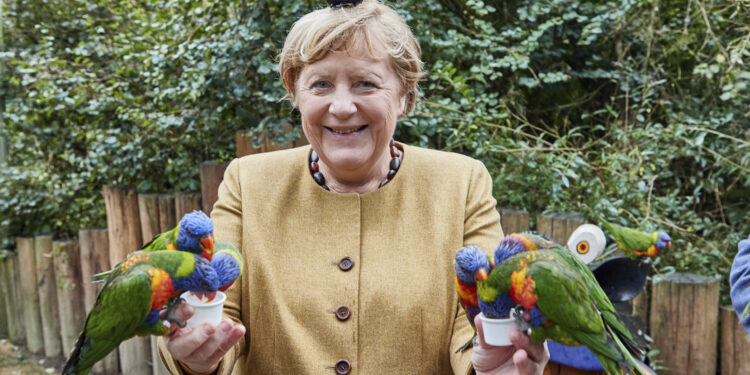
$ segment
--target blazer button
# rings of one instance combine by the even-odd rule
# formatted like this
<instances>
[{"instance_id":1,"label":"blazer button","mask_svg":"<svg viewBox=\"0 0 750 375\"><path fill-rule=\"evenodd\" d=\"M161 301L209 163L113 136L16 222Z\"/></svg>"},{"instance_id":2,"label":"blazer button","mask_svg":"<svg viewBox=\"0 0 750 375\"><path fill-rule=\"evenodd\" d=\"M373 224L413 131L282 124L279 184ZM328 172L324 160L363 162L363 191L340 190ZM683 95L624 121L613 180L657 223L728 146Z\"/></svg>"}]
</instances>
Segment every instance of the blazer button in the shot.
<instances>
[{"instance_id":1,"label":"blazer button","mask_svg":"<svg viewBox=\"0 0 750 375\"><path fill-rule=\"evenodd\" d=\"M350 309L346 306L339 306L336 311L336 317L341 321L346 321L350 317L351 313Z\"/></svg>"},{"instance_id":2,"label":"blazer button","mask_svg":"<svg viewBox=\"0 0 750 375\"><path fill-rule=\"evenodd\" d=\"M347 271L351 270L354 264L354 261L349 256L341 258L341 259L338 264L339 268L343 271Z\"/></svg>"},{"instance_id":3,"label":"blazer button","mask_svg":"<svg viewBox=\"0 0 750 375\"><path fill-rule=\"evenodd\" d=\"M345 375L349 374L351 370L351 366L349 362L346 360L342 359L337 362L335 368L336 373L340 375Z\"/></svg>"}]
</instances>

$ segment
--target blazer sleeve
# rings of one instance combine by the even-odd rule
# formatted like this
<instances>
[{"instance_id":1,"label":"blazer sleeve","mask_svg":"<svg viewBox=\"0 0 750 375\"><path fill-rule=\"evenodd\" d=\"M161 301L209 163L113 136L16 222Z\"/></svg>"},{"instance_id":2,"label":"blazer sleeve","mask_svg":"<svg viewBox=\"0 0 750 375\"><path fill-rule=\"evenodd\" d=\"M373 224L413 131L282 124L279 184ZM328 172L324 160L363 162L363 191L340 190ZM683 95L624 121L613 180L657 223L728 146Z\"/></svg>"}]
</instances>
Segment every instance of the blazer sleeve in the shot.
<instances>
[{"instance_id":1,"label":"blazer sleeve","mask_svg":"<svg viewBox=\"0 0 750 375\"><path fill-rule=\"evenodd\" d=\"M211 216L214 223L214 234L217 239L227 241L235 245L244 254L242 243L242 197L239 159L234 159L226 169L223 180L219 187L218 199L212 210ZM247 273L243 273L240 280L226 291L227 297L224 307L224 314L237 324L243 324L240 313L242 290L242 286L246 281ZM236 360L240 354L244 352L249 332L234 347L229 350L221 361L218 368L214 373L221 375L231 374ZM159 352L161 359L171 374L187 374L166 349L164 342L160 337L159 342Z\"/></svg>"},{"instance_id":2,"label":"blazer sleeve","mask_svg":"<svg viewBox=\"0 0 750 375\"><path fill-rule=\"evenodd\" d=\"M733 305L736 312L740 318L740 322L748 333L750 333L750 316L742 318L742 314L745 308L750 301L750 238L739 242L738 247L738 252L734 259L731 270L729 279L730 283L730 293Z\"/></svg>"},{"instance_id":3,"label":"blazer sleeve","mask_svg":"<svg viewBox=\"0 0 750 375\"><path fill-rule=\"evenodd\" d=\"M467 193L466 210L464 224L464 233L463 246L474 245L479 247L487 253L492 253L503 235L500 223L500 217L496 207L496 201L492 193L492 179L486 168L481 162L474 160L471 170L471 182ZM451 363L454 374L470 374L474 371L471 362L472 350L455 353L457 349L466 343L473 336L474 331L469 322L464 311L456 298L456 314L450 346L451 354Z\"/></svg>"}]
</instances>

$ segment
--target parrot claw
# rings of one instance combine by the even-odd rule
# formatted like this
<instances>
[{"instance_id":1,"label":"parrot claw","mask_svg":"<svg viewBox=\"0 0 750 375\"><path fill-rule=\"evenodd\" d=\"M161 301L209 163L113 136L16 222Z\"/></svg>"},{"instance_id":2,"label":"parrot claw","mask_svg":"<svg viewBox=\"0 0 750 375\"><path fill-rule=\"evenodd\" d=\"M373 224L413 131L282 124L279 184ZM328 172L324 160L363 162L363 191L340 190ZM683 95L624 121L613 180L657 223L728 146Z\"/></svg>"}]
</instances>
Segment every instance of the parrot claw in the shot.
<instances>
[{"instance_id":1,"label":"parrot claw","mask_svg":"<svg viewBox=\"0 0 750 375\"><path fill-rule=\"evenodd\" d=\"M518 305L513 309L513 315L516 319L520 327L521 332L522 332L527 336L531 336L532 332L532 327L524 318L525 311L524 306Z\"/></svg>"},{"instance_id":2,"label":"parrot claw","mask_svg":"<svg viewBox=\"0 0 750 375\"><path fill-rule=\"evenodd\" d=\"M181 296L169 304L166 308L167 312L165 321L169 322L173 322L181 328L186 328L186 323L181 321L176 317L174 313L179 305L186 302Z\"/></svg>"}]
</instances>

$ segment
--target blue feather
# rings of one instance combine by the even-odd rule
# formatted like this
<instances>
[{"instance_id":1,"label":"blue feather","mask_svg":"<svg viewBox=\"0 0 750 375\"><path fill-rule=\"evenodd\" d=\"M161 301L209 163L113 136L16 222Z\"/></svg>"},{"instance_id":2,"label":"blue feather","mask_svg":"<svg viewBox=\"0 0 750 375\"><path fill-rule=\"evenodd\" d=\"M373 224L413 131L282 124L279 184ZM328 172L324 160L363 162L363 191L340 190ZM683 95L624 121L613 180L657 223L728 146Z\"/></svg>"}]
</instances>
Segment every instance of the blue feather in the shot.
<instances>
[{"instance_id":1,"label":"blue feather","mask_svg":"<svg viewBox=\"0 0 750 375\"><path fill-rule=\"evenodd\" d=\"M478 270L483 267L489 272L491 270L491 266L485 253L478 247L469 245L461 249L456 253L454 266L458 279L467 286L476 285L475 275Z\"/></svg>"},{"instance_id":2,"label":"blue feather","mask_svg":"<svg viewBox=\"0 0 750 375\"><path fill-rule=\"evenodd\" d=\"M176 247L182 251L187 251L198 254L202 253L203 251L200 246L200 242L201 238L213 232L214 228L212 221L206 214L197 210L184 215L180 222Z\"/></svg>"}]
</instances>

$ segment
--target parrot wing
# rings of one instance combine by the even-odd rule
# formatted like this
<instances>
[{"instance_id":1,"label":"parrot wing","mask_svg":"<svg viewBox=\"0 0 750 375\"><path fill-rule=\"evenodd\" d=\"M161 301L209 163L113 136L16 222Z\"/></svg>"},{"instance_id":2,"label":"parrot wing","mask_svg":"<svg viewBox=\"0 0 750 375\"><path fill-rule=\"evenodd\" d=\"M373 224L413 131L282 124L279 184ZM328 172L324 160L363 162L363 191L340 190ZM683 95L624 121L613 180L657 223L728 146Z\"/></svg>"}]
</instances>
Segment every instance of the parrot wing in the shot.
<instances>
[{"instance_id":1,"label":"parrot wing","mask_svg":"<svg viewBox=\"0 0 750 375\"><path fill-rule=\"evenodd\" d=\"M179 225L163 233L157 235L150 241L142 246L141 250L148 252L163 250L174 250L176 249L175 245L177 241L177 236L179 228Z\"/></svg>"},{"instance_id":2,"label":"parrot wing","mask_svg":"<svg viewBox=\"0 0 750 375\"><path fill-rule=\"evenodd\" d=\"M609 358L617 362L623 361L624 357L613 341L608 338L607 332L599 311L590 297L581 277L565 263L557 261L555 257L543 258L529 265L529 274L536 285L534 289L538 298L537 306L546 318L558 326L561 337L550 337L556 341L564 342L570 339L586 346L595 354Z\"/></svg>"},{"instance_id":3,"label":"parrot wing","mask_svg":"<svg viewBox=\"0 0 750 375\"><path fill-rule=\"evenodd\" d=\"M125 272L119 273L108 279L107 283L98 295L95 303L87 318L83 331L79 337L74 350L66 364L63 374L77 374L88 369L114 349L123 341L133 336L135 331L144 321L149 313L151 302L151 282L147 272L150 266L143 264L130 268Z\"/></svg>"},{"instance_id":4,"label":"parrot wing","mask_svg":"<svg viewBox=\"0 0 750 375\"><path fill-rule=\"evenodd\" d=\"M646 251L653 243L652 235L638 230L617 225L602 221L603 226L611 233L617 243L618 247L630 257L632 258L636 257L635 251Z\"/></svg>"}]
</instances>

